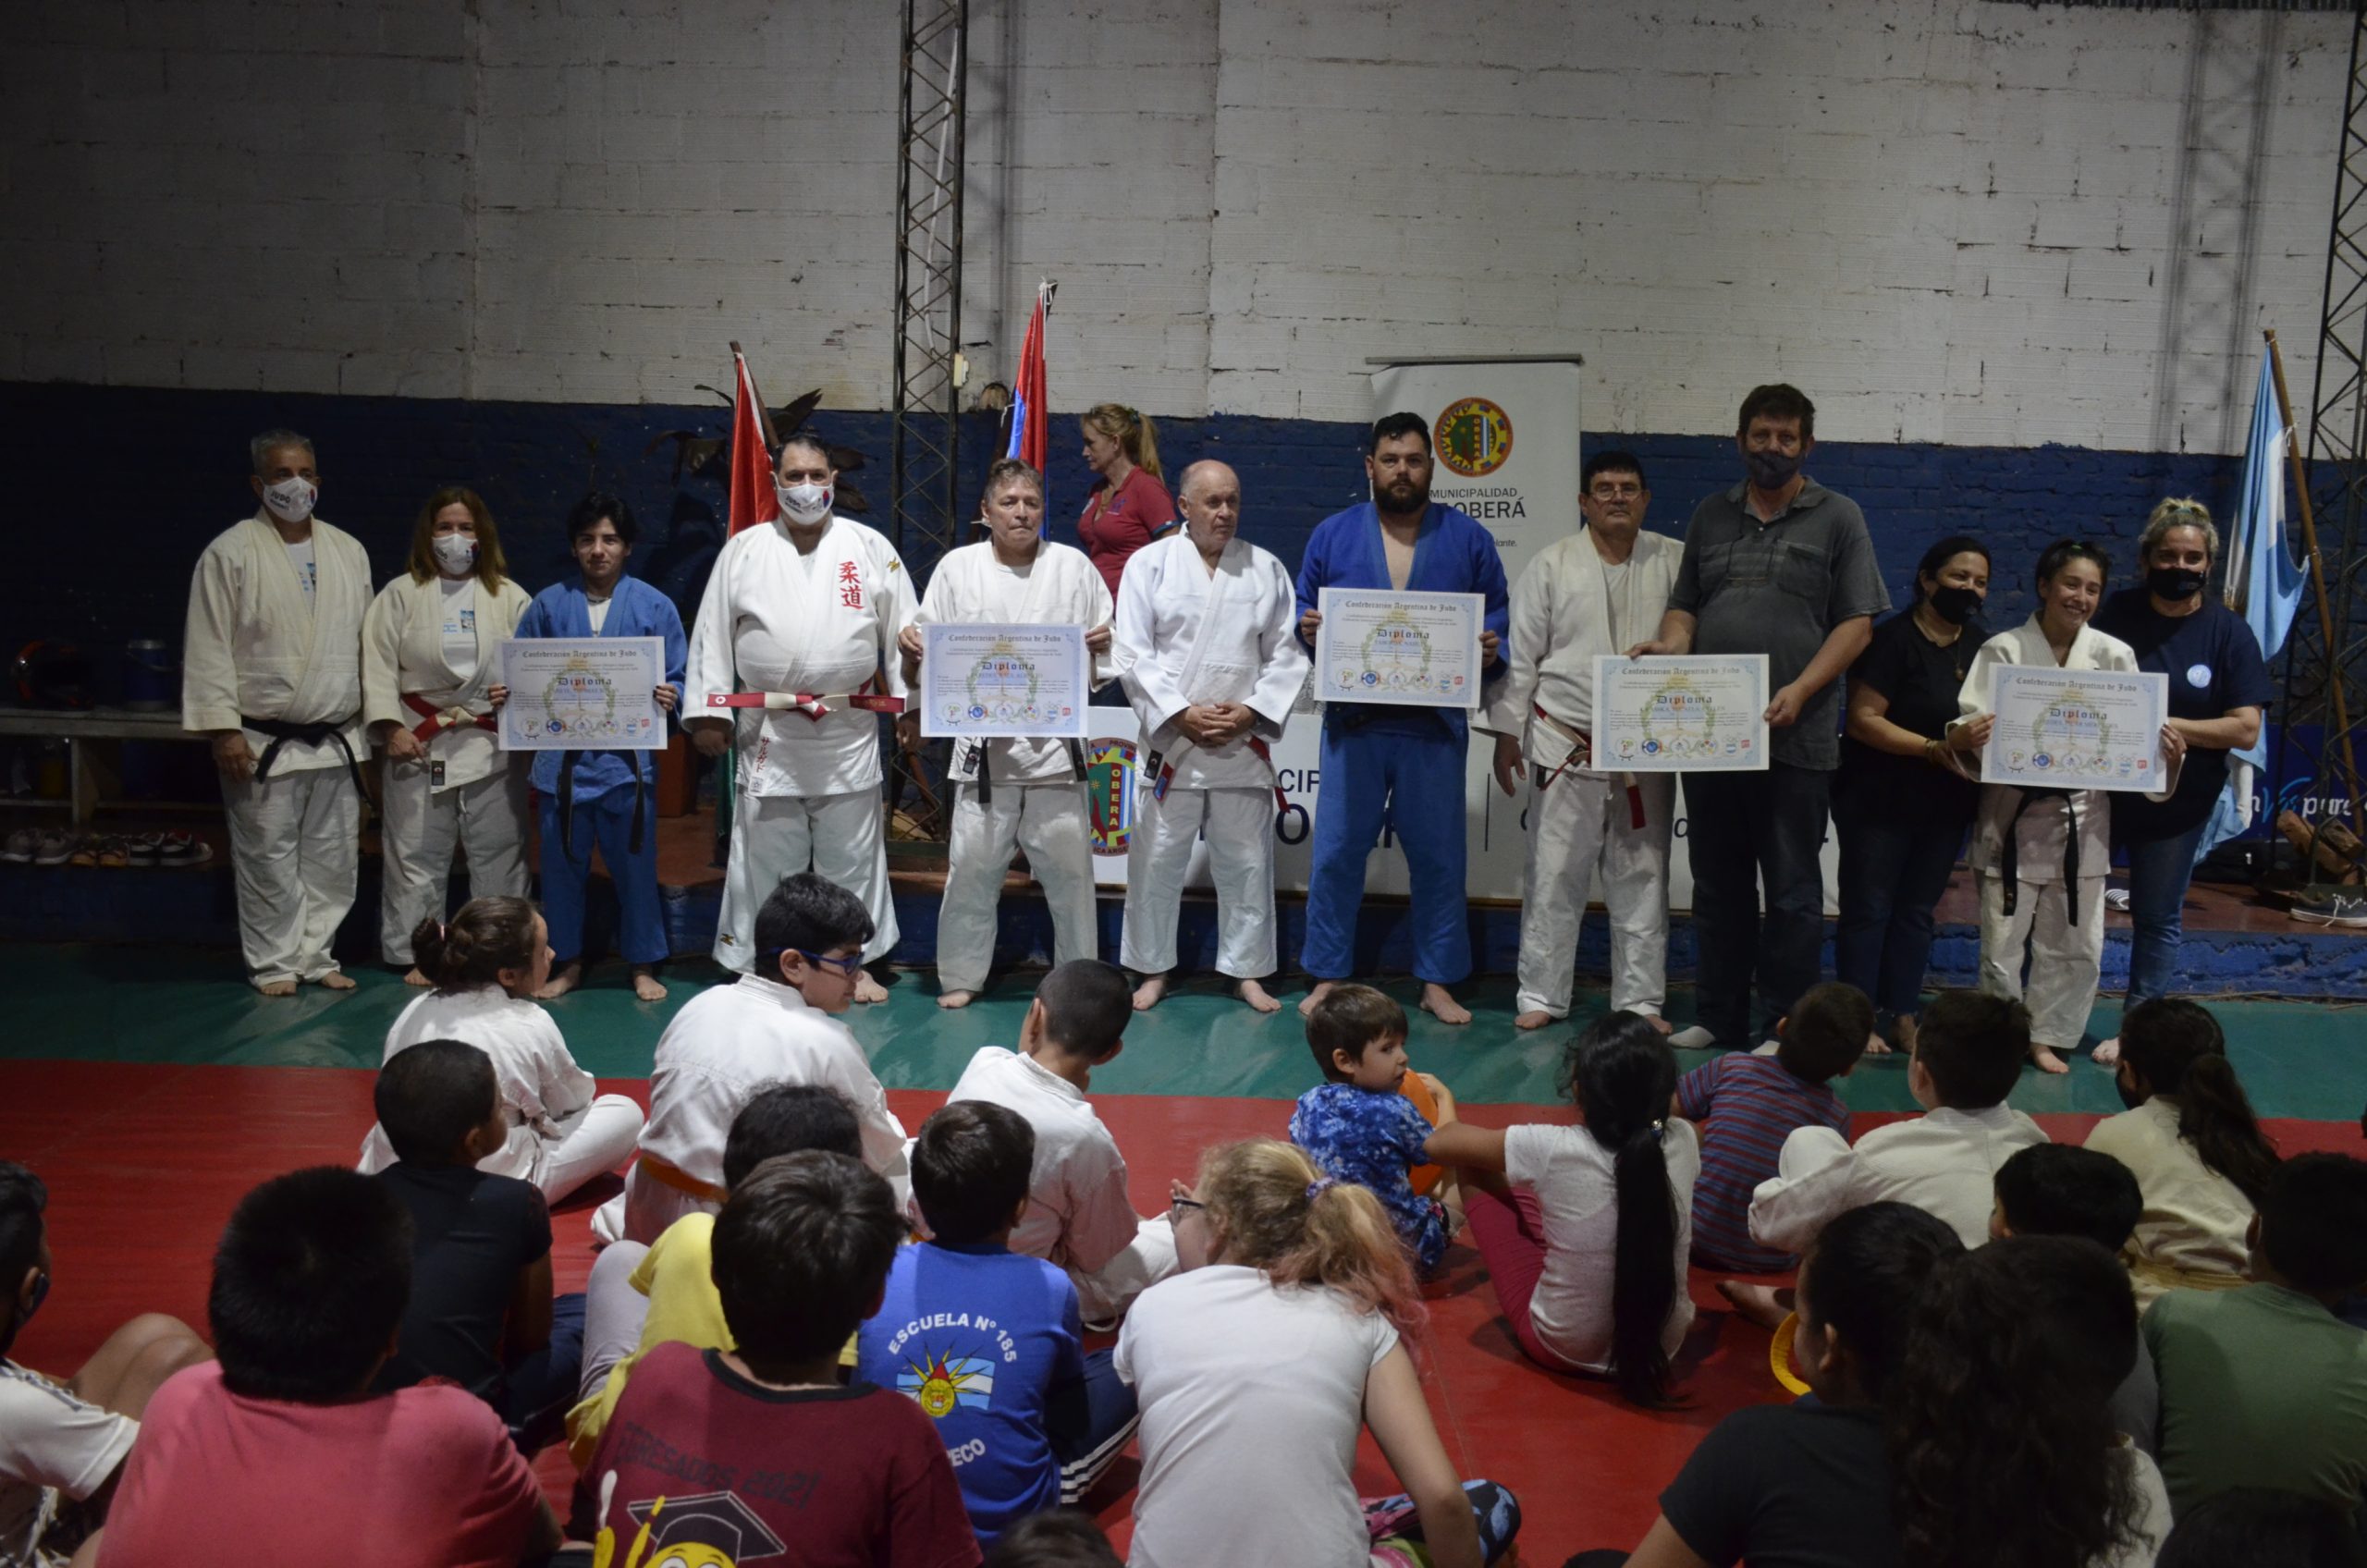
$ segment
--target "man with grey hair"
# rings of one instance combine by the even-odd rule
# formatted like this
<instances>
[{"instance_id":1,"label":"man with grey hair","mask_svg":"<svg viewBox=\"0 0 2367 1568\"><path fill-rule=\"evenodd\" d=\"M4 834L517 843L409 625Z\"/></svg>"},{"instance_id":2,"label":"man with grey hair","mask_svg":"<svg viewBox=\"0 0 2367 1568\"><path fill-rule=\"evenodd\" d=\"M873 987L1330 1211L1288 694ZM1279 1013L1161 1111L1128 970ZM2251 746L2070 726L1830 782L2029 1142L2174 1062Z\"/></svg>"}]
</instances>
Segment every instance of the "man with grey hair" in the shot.
<instances>
[{"instance_id":1,"label":"man with grey hair","mask_svg":"<svg viewBox=\"0 0 2367 1568\"><path fill-rule=\"evenodd\" d=\"M1140 549L1127 561L1119 594L1113 658L1147 739L1131 841L1122 962L1143 975L1134 1006L1146 1011L1163 998L1177 960L1177 913L1196 840L1205 835L1218 902L1218 971L1234 981L1237 995L1257 1011L1273 1012L1281 1007L1260 983L1278 967L1274 928L1274 813L1280 795L1270 754L1306 680L1310 661L1295 634L1295 596L1290 573L1274 556L1240 539L1241 481L1225 463L1204 459L1185 469L1177 496L1185 527Z\"/></svg>"},{"instance_id":2,"label":"man with grey hair","mask_svg":"<svg viewBox=\"0 0 2367 1568\"><path fill-rule=\"evenodd\" d=\"M354 986L329 952L332 940L355 896L362 799L357 757L363 745L361 680L362 627L373 593L370 562L360 541L313 517L319 480L313 444L293 431L275 428L250 443L256 511L213 540L200 558L192 582L185 638L183 721L186 729L209 735L224 790L243 952L251 981L264 996L292 996L300 981L341 991Z\"/></svg>"}]
</instances>

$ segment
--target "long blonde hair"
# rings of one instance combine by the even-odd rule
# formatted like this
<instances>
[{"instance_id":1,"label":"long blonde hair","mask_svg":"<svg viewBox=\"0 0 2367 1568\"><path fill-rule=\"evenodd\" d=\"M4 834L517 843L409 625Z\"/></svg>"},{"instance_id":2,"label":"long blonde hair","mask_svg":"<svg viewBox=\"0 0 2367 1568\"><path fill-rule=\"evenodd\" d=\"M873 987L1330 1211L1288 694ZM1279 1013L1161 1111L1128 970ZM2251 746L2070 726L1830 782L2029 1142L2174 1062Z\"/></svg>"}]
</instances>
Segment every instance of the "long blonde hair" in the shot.
<instances>
[{"instance_id":1,"label":"long blonde hair","mask_svg":"<svg viewBox=\"0 0 2367 1568\"><path fill-rule=\"evenodd\" d=\"M1116 441L1129 460L1156 479L1164 480L1157 447L1155 424L1150 416L1122 405L1104 403L1092 407L1082 416L1083 422Z\"/></svg>"},{"instance_id":2,"label":"long blonde hair","mask_svg":"<svg viewBox=\"0 0 2367 1568\"><path fill-rule=\"evenodd\" d=\"M1329 1180L1301 1148L1273 1139L1251 1139L1205 1152L1198 1170L1198 1194L1223 1243L1222 1260L1261 1269L1279 1286L1326 1286L1346 1296L1361 1311L1381 1313L1401 1333L1411 1334L1426 1317L1406 1252L1379 1200L1363 1186Z\"/></svg>"},{"instance_id":3,"label":"long blonde hair","mask_svg":"<svg viewBox=\"0 0 2367 1568\"><path fill-rule=\"evenodd\" d=\"M417 519L406 566L413 581L424 583L440 576L440 569L434 555L432 543L438 513L451 505L464 506L472 515L477 549L472 576L489 592L498 591L506 574L506 561L494 519L483 498L472 489L464 486L446 486L432 492L423 506Z\"/></svg>"}]
</instances>

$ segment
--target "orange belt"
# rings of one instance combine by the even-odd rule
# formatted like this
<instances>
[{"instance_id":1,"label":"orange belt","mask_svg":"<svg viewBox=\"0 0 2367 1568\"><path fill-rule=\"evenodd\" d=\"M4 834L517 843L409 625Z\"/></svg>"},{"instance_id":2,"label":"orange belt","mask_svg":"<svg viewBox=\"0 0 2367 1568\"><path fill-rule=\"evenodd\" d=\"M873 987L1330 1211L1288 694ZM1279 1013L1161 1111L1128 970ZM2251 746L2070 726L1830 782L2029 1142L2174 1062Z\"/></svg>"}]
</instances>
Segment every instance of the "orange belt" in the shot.
<instances>
[{"instance_id":1,"label":"orange belt","mask_svg":"<svg viewBox=\"0 0 2367 1568\"><path fill-rule=\"evenodd\" d=\"M487 730L497 730L497 721L489 715L475 715L461 707L439 710L430 704L420 693L403 693L400 699L404 705L422 717L423 721L411 731L422 743L430 742L439 733L451 729L472 727Z\"/></svg>"},{"instance_id":2,"label":"orange belt","mask_svg":"<svg viewBox=\"0 0 2367 1568\"><path fill-rule=\"evenodd\" d=\"M681 1194L701 1201L722 1205L729 1196L727 1189L692 1175L658 1157L644 1151L639 1156L639 1167L654 1180Z\"/></svg>"}]
</instances>

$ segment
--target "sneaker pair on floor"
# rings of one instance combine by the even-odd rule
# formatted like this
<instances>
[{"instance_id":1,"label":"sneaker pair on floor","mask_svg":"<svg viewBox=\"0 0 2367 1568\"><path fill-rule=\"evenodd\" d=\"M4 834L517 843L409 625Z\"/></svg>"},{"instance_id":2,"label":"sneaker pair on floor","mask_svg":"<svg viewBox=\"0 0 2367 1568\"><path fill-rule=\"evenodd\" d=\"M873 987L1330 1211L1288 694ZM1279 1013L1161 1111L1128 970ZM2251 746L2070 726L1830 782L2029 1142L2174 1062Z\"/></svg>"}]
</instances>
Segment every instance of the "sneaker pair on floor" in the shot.
<instances>
[{"instance_id":1,"label":"sneaker pair on floor","mask_svg":"<svg viewBox=\"0 0 2367 1568\"><path fill-rule=\"evenodd\" d=\"M79 842L75 835L59 829L18 829L8 835L4 847L0 847L0 863L53 866L67 864Z\"/></svg>"},{"instance_id":2,"label":"sneaker pair on floor","mask_svg":"<svg viewBox=\"0 0 2367 1568\"><path fill-rule=\"evenodd\" d=\"M190 866L205 864L212 859L211 848L188 831L156 832L127 837L109 835L79 836L58 829L21 829L10 834L0 851L0 863L53 866L118 868L132 865Z\"/></svg>"}]
</instances>

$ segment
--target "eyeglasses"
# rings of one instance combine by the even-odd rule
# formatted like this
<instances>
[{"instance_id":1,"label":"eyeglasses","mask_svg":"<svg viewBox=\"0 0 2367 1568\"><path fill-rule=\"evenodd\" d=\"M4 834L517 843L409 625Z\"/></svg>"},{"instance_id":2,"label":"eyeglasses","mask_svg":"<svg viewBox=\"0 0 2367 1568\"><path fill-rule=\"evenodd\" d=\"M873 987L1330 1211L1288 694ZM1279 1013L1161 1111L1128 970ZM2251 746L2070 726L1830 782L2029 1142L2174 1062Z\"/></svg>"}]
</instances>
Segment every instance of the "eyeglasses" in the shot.
<instances>
[{"instance_id":1,"label":"eyeglasses","mask_svg":"<svg viewBox=\"0 0 2367 1568\"><path fill-rule=\"evenodd\" d=\"M1177 1223L1186 1217L1186 1211L1205 1211L1208 1206L1204 1202L1181 1195L1171 1196L1171 1223Z\"/></svg>"},{"instance_id":2,"label":"eyeglasses","mask_svg":"<svg viewBox=\"0 0 2367 1568\"><path fill-rule=\"evenodd\" d=\"M791 949L811 963L833 972L844 978L852 978L863 968L861 955L845 958L836 958L810 950Z\"/></svg>"},{"instance_id":3,"label":"eyeglasses","mask_svg":"<svg viewBox=\"0 0 2367 1568\"><path fill-rule=\"evenodd\" d=\"M1636 498L1645 494L1644 487L1639 484L1598 484L1591 486L1588 493L1594 498L1600 500L1618 498Z\"/></svg>"}]
</instances>

